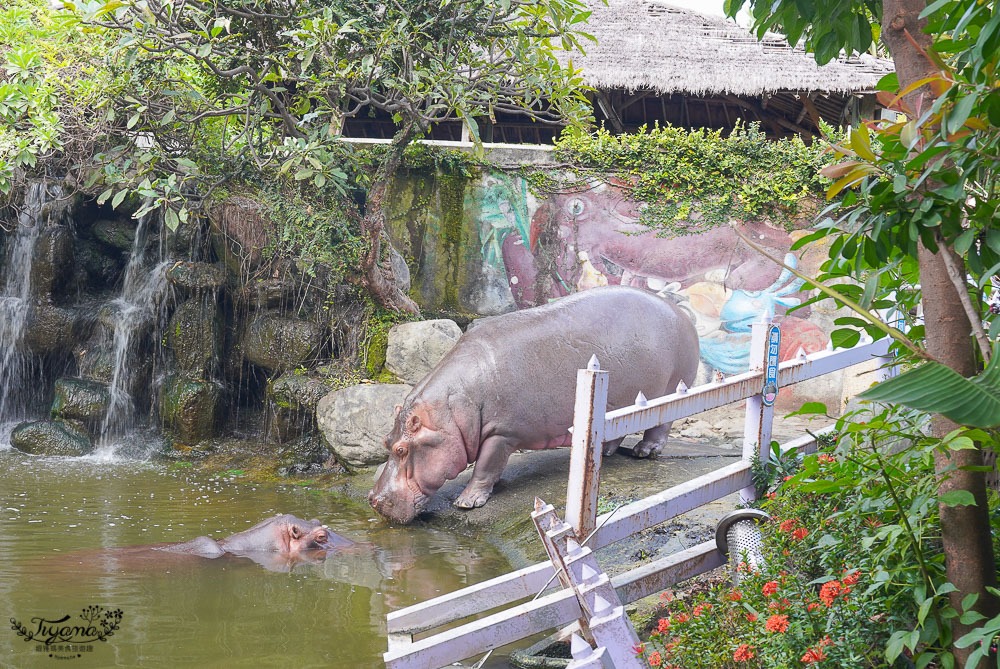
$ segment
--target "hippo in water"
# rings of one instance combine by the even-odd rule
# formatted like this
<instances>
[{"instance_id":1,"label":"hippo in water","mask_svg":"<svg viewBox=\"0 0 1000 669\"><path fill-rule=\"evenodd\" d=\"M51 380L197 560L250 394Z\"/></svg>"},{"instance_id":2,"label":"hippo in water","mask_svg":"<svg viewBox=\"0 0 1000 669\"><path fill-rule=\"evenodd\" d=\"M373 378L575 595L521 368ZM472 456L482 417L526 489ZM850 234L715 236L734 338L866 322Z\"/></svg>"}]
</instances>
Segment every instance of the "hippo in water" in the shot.
<instances>
[{"instance_id":1,"label":"hippo in water","mask_svg":"<svg viewBox=\"0 0 1000 669\"><path fill-rule=\"evenodd\" d=\"M678 382L692 383L699 363L699 343L693 323L672 303L635 288L600 287L571 295L549 304L478 321L428 375L417 384L396 411L394 427L384 441L390 455L369 496L369 503L382 515L401 524L411 521L445 482L458 476L470 463L476 463L470 482L454 503L461 508L481 507L488 499L512 452L518 449L538 450L570 445L577 373L595 353L609 375L608 408L629 405L640 391L652 398L675 391ZM655 453L666 443L670 424L648 429L634 451L639 457ZM621 440L607 443L604 453L611 454Z\"/></svg>"},{"instance_id":2,"label":"hippo in water","mask_svg":"<svg viewBox=\"0 0 1000 669\"><path fill-rule=\"evenodd\" d=\"M187 542L177 543L156 544L141 548L212 558L216 558L228 553L240 556L255 553L276 553L283 557L294 557L309 550L332 550L352 545L353 542L332 532L317 519L303 520L291 514L283 514L267 519L249 529L217 541L205 535Z\"/></svg>"}]
</instances>

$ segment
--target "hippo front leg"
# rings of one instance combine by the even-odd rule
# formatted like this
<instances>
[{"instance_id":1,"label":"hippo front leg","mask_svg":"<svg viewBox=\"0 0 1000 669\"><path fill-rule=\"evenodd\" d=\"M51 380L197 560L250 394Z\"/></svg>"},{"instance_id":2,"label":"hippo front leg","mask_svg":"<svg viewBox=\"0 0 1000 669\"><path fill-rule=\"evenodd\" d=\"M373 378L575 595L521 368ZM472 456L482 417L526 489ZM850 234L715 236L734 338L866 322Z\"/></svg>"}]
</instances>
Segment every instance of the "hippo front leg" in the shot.
<instances>
[{"instance_id":1,"label":"hippo front leg","mask_svg":"<svg viewBox=\"0 0 1000 669\"><path fill-rule=\"evenodd\" d=\"M496 483L499 479L515 446L509 439L502 437L490 437L482 443L473 471L472 477L463 492L453 503L456 507L468 509L483 506L489 498Z\"/></svg>"},{"instance_id":2,"label":"hippo front leg","mask_svg":"<svg viewBox=\"0 0 1000 669\"><path fill-rule=\"evenodd\" d=\"M633 455L637 457L644 458L654 455L659 455L667 443L672 423L670 422L648 429L644 432L642 440L633 448Z\"/></svg>"}]
</instances>

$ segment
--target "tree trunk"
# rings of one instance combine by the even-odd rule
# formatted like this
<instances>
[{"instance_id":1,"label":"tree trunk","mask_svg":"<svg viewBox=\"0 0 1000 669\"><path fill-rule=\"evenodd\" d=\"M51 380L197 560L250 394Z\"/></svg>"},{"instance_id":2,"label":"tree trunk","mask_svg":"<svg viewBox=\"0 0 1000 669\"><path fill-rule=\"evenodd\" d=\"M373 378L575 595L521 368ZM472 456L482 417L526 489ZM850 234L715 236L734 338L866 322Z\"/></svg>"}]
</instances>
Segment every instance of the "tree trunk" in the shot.
<instances>
[{"instance_id":1,"label":"tree trunk","mask_svg":"<svg viewBox=\"0 0 1000 669\"><path fill-rule=\"evenodd\" d=\"M959 590L950 594L951 605L962 614L961 600L969 594L980 594L974 608L988 618L995 616L1000 608L995 597L986 590L987 586L997 587L994 565L984 472L966 471L956 468L982 465L982 454L978 449L935 454L936 470L943 475L938 491L964 490L970 492L976 501L976 506L940 507L943 549L945 554L947 579ZM927 350L934 358L966 377L977 372L971 337L971 325L948 273L942 254L951 253L961 268L964 264L951 248L941 246L935 254L921 244L918 253ZM919 51L932 45L931 37L923 32L926 22L917 18L926 5L926 0L883 0L883 40L890 49L901 88L937 72L935 66ZM926 109L934 102L934 93L925 85L906 96L906 102L912 109ZM942 437L959 426L941 416L935 416L931 428L934 436ZM963 667L973 648L959 649L953 647L957 667ZM955 640L973 628L954 618L952 628ZM984 669L990 664L985 657L977 666Z\"/></svg>"},{"instance_id":2,"label":"tree trunk","mask_svg":"<svg viewBox=\"0 0 1000 669\"><path fill-rule=\"evenodd\" d=\"M382 243L390 244L385 236L385 219L384 200L397 169L402 160L403 153L415 134L412 123L398 132L389 147L389 151L373 179L366 201L365 212L361 220L361 231L368 237L369 246L361 261L359 282L379 304L388 309L416 314L420 313L418 305L400 289L388 260L381 262Z\"/></svg>"}]
</instances>

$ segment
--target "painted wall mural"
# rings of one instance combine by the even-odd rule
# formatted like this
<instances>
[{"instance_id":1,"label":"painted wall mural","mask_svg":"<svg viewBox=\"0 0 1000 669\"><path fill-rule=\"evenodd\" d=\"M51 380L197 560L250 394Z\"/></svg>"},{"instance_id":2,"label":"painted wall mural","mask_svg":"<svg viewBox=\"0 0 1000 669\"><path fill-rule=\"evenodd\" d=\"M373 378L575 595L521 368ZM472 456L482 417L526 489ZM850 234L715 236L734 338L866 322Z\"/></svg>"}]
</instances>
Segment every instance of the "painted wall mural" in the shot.
<instances>
[{"instance_id":1,"label":"painted wall mural","mask_svg":"<svg viewBox=\"0 0 1000 669\"><path fill-rule=\"evenodd\" d=\"M717 371L728 376L748 370L751 324L763 316L780 321L783 331L782 361L794 355L800 345L809 353L824 348L828 339L820 328L808 320L808 309L786 316L786 310L802 303L801 280L770 262L742 243L726 225L697 234L671 237L658 236L639 223L639 204L625 198L622 188L596 182L588 189L554 195L540 202L529 194L525 181L502 174L486 178L481 187L479 224L484 261L506 274L512 298L518 308L531 307L579 290L606 285L626 285L642 288L676 302L693 320L699 333L703 366L700 376L706 381ZM750 223L747 230L793 267L798 265L798 256L788 251L794 236L761 223Z\"/></svg>"},{"instance_id":2,"label":"painted wall mural","mask_svg":"<svg viewBox=\"0 0 1000 669\"><path fill-rule=\"evenodd\" d=\"M807 307L788 314L787 310L801 304L806 294L799 292L802 282L741 242L728 226L716 226L695 234L660 237L639 222L641 204L624 197L628 185L597 182L539 199L522 178L502 172L492 172L465 184L462 240L445 234L452 213L436 209L434 176L423 175L397 187L397 211L390 213L389 229L397 245L410 262L415 296L425 309L454 309L457 298L459 310L486 315L535 306L577 291L604 285L627 285L641 288L676 302L694 321L700 338L702 363L697 383L705 383L718 374L731 375L748 370L751 323L765 315L782 325L781 360L792 358L800 346L809 353L825 348L828 338ZM762 222L748 222L743 230L791 266L802 266L804 257L788 250L795 239L806 232L777 230ZM460 285L442 290L442 277L461 277Z\"/></svg>"}]
</instances>

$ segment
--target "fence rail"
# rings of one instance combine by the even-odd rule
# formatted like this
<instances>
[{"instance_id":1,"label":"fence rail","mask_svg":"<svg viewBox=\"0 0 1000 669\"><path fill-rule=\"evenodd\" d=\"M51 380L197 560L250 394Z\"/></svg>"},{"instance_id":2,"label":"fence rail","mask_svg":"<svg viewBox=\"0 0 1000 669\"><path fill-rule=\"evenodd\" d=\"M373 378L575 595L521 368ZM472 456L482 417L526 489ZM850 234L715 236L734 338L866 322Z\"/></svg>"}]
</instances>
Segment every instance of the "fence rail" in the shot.
<instances>
[{"instance_id":1,"label":"fence rail","mask_svg":"<svg viewBox=\"0 0 1000 669\"><path fill-rule=\"evenodd\" d=\"M888 364L888 341L866 342L850 349L822 351L808 355L801 351L791 360L775 365L776 349L770 349L772 369L768 369L770 323L754 323L751 346L751 371L720 382L688 389L681 387L673 394L648 400L640 395L634 405L606 411L608 377L594 358L578 375L566 515L568 540L585 541L589 553L740 490L743 499L753 499L751 460L755 454L766 462L770 444L772 409L764 399L764 380L770 375L781 388L874 359ZM549 560L388 614L386 623L391 647L383 657L389 669L440 667L534 634L580 620L585 628L588 617L566 571ZM598 517L596 508L603 442L745 399L747 403L743 457L739 461ZM725 560L713 541L694 546L609 579L620 606L665 589L676 582L720 566ZM782 450L813 451L823 431L784 443ZM505 606L512 607L415 641L413 636ZM551 553L553 539L542 537ZM880 380L888 373L883 370L872 380Z\"/></svg>"}]
</instances>

